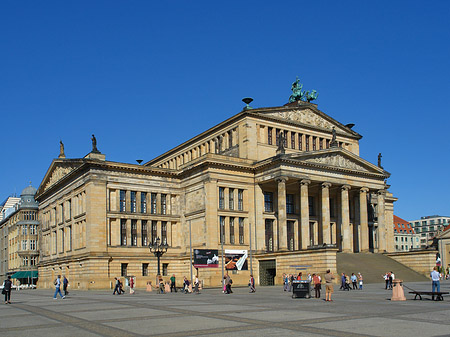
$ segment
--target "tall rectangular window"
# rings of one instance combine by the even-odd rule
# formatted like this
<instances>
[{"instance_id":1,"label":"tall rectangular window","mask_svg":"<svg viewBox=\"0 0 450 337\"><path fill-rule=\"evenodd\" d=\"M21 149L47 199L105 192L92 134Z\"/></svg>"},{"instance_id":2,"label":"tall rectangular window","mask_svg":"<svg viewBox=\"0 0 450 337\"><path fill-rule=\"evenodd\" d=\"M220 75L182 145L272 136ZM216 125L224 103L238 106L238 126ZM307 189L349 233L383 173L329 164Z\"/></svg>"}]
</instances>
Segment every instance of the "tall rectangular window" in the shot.
<instances>
[{"instance_id":1,"label":"tall rectangular window","mask_svg":"<svg viewBox=\"0 0 450 337\"><path fill-rule=\"evenodd\" d=\"M239 244L244 244L244 218L239 218Z\"/></svg>"},{"instance_id":2,"label":"tall rectangular window","mask_svg":"<svg viewBox=\"0 0 450 337\"><path fill-rule=\"evenodd\" d=\"M120 212L125 212L126 210L126 191L124 190L120 190Z\"/></svg>"},{"instance_id":3,"label":"tall rectangular window","mask_svg":"<svg viewBox=\"0 0 450 337\"><path fill-rule=\"evenodd\" d=\"M224 193L224 189L223 187L219 187L219 209L224 209L224 197L225 199Z\"/></svg>"},{"instance_id":4,"label":"tall rectangular window","mask_svg":"<svg viewBox=\"0 0 450 337\"><path fill-rule=\"evenodd\" d=\"M314 197L310 196L308 196L309 215L311 216L315 216Z\"/></svg>"},{"instance_id":5,"label":"tall rectangular window","mask_svg":"<svg viewBox=\"0 0 450 337\"><path fill-rule=\"evenodd\" d=\"M68 206L68 219L70 220L72 218L72 214L70 213L72 213L71 200L68 200L67 204Z\"/></svg>"},{"instance_id":6,"label":"tall rectangular window","mask_svg":"<svg viewBox=\"0 0 450 337\"><path fill-rule=\"evenodd\" d=\"M168 276L168 263L163 263L162 266L162 276Z\"/></svg>"},{"instance_id":7,"label":"tall rectangular window","mask_svg":"<svg viewBox=\"0 0 450 337\"><path fill-rule=\"evenodd\" d=\"M330 148L330 140L328 139L326 139L326 147L327 149Z\"/></svg>"},{"instance_id":8,"label":"tall rectangular window","mask_svg":"<svg viewBox=\"0 0 450 337\"><path fill-rule=\"evenodd\" d=\"M277 128L275 133L276 141L276 146L279 146L279 142L280 130L278 129Z\"/></svg>"},{"instance_id":9,"label":"tall rectangular window","mask_svg":"<svg viewBox=\"0 0 450 337\"><path fill-rule=\"evenodd\" d=\"M309 138L310 138L307 134L305 137L305 151L309 151L310 147L309 146Z\"/></svg>"},{"instance_id":10,"label":"tall rectangular window","mask_svg":"<svg viewBox=\"0 0 450 337\"><path fill-rule=\"evenodd\" d=\"M300 133L298 136L299 150L302 150L302 146L303 144L302 140L303 134Z\"/></svg>"},{"instance_id":11,"label":"tall rectangular window","mask_svg":"<svg viewBox=\"0 0 450 337\"><path fill-rule=\"evenodd\" d=\"M142 266L142 276L148 276L148 263L143 263Z\"/></svg>"},{"instance_id":12,"label":"tall rectangular window","mask_svg":"<svg viewBox=\"0 0 450 337\"><path fill-rule=\"evenodd\" d=\"M234 189L230 188L229 191L229 208L230 210L234 210Z\"/></svg>"},{"instance_id":13,"label":"tall rectangular window","mask_svg":"<svg viewBox=\"0 0 450 337\"><path fill-rule=\"evenodd\" d=\"M135 208L137 208L136 201L136 191L131 191L130 194L130 199L131 205L130 203L131 209L131 211L132 213L136 213L137 209Z\"/></svg>"},{"instance_id":14,"label":"tall rectangular window","mask_svg":"<svg viewBox=\"0 0 450 337\"><path fill-rule=\"evenodd\" d=\"M288 250L293 251L294 249L295 244L294 241L294 226L295 222L293 221L287 221L287 242Z\"/></svg>"},{"instance_id":15,"label":"tall rectangular window","mask_svg":"<svg viewBox=\"0 0 450 337\"><path fill-rule=\"evenodd\" d=\"M23 225L22 228L22 235L27 235L27 225Z\"/></svg>"},{"instance_id":16,"label":"tall rectangular window","mask_svg":"<svg viewBox=\"0 0 450 337\"><path fill-rule=\"evenodd\" d=\"M167 244L167 221L162 221L161 224L161 240L162 244Z\"/></svg>"},{"instance_id":17,"label":"tall rectangular window","mask_svg":"<svg viewBox=\"0 0 450 337\"><path fill-rule=\"evenodd\" d=\"M61 204L61 222L64 222L65 218L65 216L64 212L65 212L64 208L64 204L65 203Z\"/></svg>"},{"instance_id":18,"label":"tall rectangular window","mask_svg":"<svg viewBox=\"0 0 450 337\"><path fill-rule=\"evenodd\" d=\"M233 145L233 133L230 129L230 131L228 131L228 144L229 142L228 146L230 149Z\"/></svg>"},{"instance_id":19,"label":"tall rectangular window","mask_svg":"<svg viewBox=\"0 0 450 337\"><path fill-rule=\"evenodd\" d=\"M121 275L122 277L126 277L127 275L127 270L128 264L126 263L122 263L121 266Z\"/></svg>"},{"instance_id":20,"label":"tall rectangular window","mask_svg":"<svg viewBox=\"0 0 450 337\"><path fill-rule=\"evenodd\" d=\"M137 220L133 219L131 221L131 245L133 246L137 246Z\"/></svg>"},{"instance_id":21,"label":"tall rectangular window","mask_svg":"<svg viewBox=\"0 0 450 337\"><path fill-rule=\"evenodd\" d=\"M23 258L23 266L28 266L28 257L26 256L24 257Z\"/></svg>"},{"instance_id":22,"label":"tall rectangular window","mask_svg":"<svg viewBox=\"0 0 450 337\"><path fill-rule=\"evenodd\" d=\"M230 243L233 244L234 244L235 240L235 232L234 221L234 217L230 217L229 222L230 238Z\"/></svg>"},{"instance_id":23,"label":"tall rectangular window","mask_svg":"<svg viewBox=\"0 0 450 337\"><path fill-rule=\"evenodd\" d=\"M152 244L154 244L156 240L157 236L157 221L152 221L151 235L152 237Z\"/></svg>"},{"instance_id":24,"label":"tall rectangular window","mask_svg":"<svg viewBox=\"0 0 450 337\"><path fill-rule=\"evenodd\" d=\"M273 134L273 129L272 127L268 127L268 144L271 145L273 144L273 138L272 140Z\"/></svg>"},{"instance_id":25,"label":"tall rectangular window","mask_svg":"<svg viewBox=\"0 0 450 337\"><path fill-rule=\"evenodd\" d=\"M291 148L294 149L295 149L295 133L293 132L291 132Z\"/></svg>"},{"instance_id":26,"label":"tall rectangular window","mask_svg":"<svg viewBox=\"0 0 450 337\"><path fill-rule=\"evenodd\" d=\"M27 240L22 240L22 250L27 250Z\"/></svg>"},{"instance_id":27,"label":"tall rectangular window","mask_svg":"<svg viewBox=\"0 0 450 337\"><path fill-rule=\"evenodd\" d=\"M286 194L286 210L287 214L293 214L295 212L294 199L294 195L292 194Z\"/></svg>"},{"instance_id":28,"label":"tall rectangular window","mask_svg":"<svg viewBox=\"0 0 450 337\"><path fill-rule=\"evenodd\" d=\"M273 212L273 193L271 192L264 192L265 211L266 212Z\"/></svg>"},{"instance_id":29,"label":"tall rectangular window","mask_svg":"<svg viewBox=\"0 0 450 337\"><path fill-rule=\"evenodd\" d=\"M68 243L68 250L71 251L72 249L72 226L68 226L68 236L69 234Z\"/></svg>"},{"instance_id":30,"label":"tall rectangular window","mask_svg":"<svg viewBox=\"0 0 450 337\"><path fill-rule=\"evenodd\" d=\"M244 190L242 189L238 189L238 209L239 211L243 211L243 196Z\"/></svg>"},{"instance_id":31,"label":"tall rectangular window","mask_svg":"<svg viewBox=\"0 0 450 337\"><path fill-rule=\"evenodd\" d=\"M36 266L37 264L37 258L36 256L32 256L31 258L30 256L30 266Z\"/></svg>"},{"instance_id":32,"label":"tall rectangular window","mask_svg":"<svg viewBox=\"0 0 450 337\"><path fill-rule=\"evenodd\" d=\"M220 243L224 243L223 240L224 242L225 225L225 218L224 216L220 216L219 225L220 226L219 230L220 234L219 232L220 237L219 240Z\"/></svg>"},{"instance_id":33,"label":"tall rectangular window","mask_svg":"<svg viewBox=\"0 0 450 337\"><path fill-rule=\"evenodd\" d=\"M151 214L156 214L157 212L157 194L155 193L151 193Z\"/></svg>"},{"instance_id":34,"label":"tall rectangular window","mask_svg":"<svg viewBox=\"0 0 450 337\"><path fill-rule=\"evenodd\" d=\"M335 203L333 198L329 198L330 208L329 206L330 212L330 217L335 217Z\"/></svg>"},{"instance_id":35,"label":"tall rectangular window","mask_svg":"<svg viewBox=\"0 0 450 337\"><path fill-rule=\"evenodd\" d=\"M274 248L273 245L273 220L269 219L266 219L265 222L265 247L267 252L272 252Z\"/></svg>"},{"instance_id":36,"label":"tall rectangular window","mask_svg":"<svg viewBox=\"0 0 450 337\"><path fill-rule=\"evenodd\" d=\"M30 235L36 235L37 233L37 226L35 225L30 225Z\"/></svg>"},{"instance_id":37,"label":"tall rectangular window","mask_svg":"<svg viewBox=\"0 0 450 337\"><path fill-rule=\"evenodd\" d=\"M147 220L142 220L141 223L141 243L143 247L147 246L148 244L147 226Z\"/></svg>"},{"instance_id":38,"label":"tall rectangular window","mask_svg":"<svg viewBox=\"0 0 450 337\"><path fill-rule=\"evenodd\" d=\"M126 246L127 244L127 220L125 219L121 219L121 244L122 246Z\"/></svg>"},{"instance_id":39,"label":"tall rectangular window","mask_svg":"<svg viewBox=\"0 0 450 337\"><path fill-rule=\"evenodd\" d=\"M166 213L167 215L167 195L165 194L161 194L161 214L165 215Z\"/></svg>"},{"instance_id":40,"label":"tall rectangular window","mask_svg":"<svg viewBox=\"0 0 450 337\"><path fill-rule=\"evenodd\" d=\"M323 138L319 138L319 149L322 150L323 148Z\"/></svg>"},{"instance_id":41,"label":"tall rectangular window","mask_svg":"<svg viewBox=\"0 0 450 337\"><path fill-rule=\"evenodd\" d=\"M65 246L65 235L64 228L62 228L60 229L61 235L60 234L61 246L61 252L64 252Z\"/></svg>"},{"instance_id":42,"label":"tall rectangular window","mask_svg":"<svg viewBox=\"0 0 450 337\"><path fill-rule=\"evenodd\" d=\"M286 131L282 131L283 133L283 145L286 149L287 147L288 140L287 138L288 132Z\"/></svg>"},{"instance_id":43,"label":"tall rectangular window","mask_svg":"<svg viewBox=\"0 0 450 337\"><path fill-rule=\"evenodd\" d=\"M313 136L312 139L313 151L317 150L316 149L316 143L317 137Z\"/></svg>"},{"instance_id":44,"label":"tall rectangular window","mask_svg":"<svg viewBox=\"0 0 450 337\"><path fill-rule=\"evenodd\" d=\"M147 193L145 192L141 192L141 213L147 213Z\"/></svg>"}]
</instances>

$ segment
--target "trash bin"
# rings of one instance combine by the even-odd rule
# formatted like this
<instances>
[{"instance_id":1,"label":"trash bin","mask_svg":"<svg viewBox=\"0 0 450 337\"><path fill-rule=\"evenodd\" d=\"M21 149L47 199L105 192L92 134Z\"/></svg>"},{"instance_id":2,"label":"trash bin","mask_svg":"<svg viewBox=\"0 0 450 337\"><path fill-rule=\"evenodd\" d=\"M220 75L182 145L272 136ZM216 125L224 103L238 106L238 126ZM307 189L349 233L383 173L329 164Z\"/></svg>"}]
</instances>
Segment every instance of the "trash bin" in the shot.
<instances>
[{"instance_id":1,"label":"trash bin","mask_svg":"<svg viewBox=\"0 0 450 337\"><path fill-rule=\"evenodd\" d=\"M294 280L292 283L292 298L309 298L311 297L310 292L310 281L304 280Z\"/></svg>"}]
</instances>

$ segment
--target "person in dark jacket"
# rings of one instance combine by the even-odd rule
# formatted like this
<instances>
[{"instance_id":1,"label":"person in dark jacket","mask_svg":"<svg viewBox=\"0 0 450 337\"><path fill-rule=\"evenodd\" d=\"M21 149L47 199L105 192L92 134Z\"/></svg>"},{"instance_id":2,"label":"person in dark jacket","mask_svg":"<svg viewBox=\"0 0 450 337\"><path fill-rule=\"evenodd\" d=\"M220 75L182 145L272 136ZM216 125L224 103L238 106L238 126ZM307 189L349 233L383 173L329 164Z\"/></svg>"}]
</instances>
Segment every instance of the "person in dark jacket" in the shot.
<instances>
[{"instance_id":1,"label":"person in dark jacket","mask_svg":"<svg viewBox=\"0 0 450 337\"><path fill-rule=\"evenodd\" d=\"M67 290L69 282L67 278L66 278L64 274L63 279L63 284L64 296L68 295L70 293Z\"/></svg>"},{"instance_id":2,"label":"person in dark jacket","mask_svg":"<svg viewBox=\"0 0 450 337\"><path fill-rule=\"evenodd\" d=\"M11 276L7 276L9 277L4 281L4 285L3 292L5 296L5 304L11 304L11 302L10 300L12 287Z\"/></svg>"}]
</instances>

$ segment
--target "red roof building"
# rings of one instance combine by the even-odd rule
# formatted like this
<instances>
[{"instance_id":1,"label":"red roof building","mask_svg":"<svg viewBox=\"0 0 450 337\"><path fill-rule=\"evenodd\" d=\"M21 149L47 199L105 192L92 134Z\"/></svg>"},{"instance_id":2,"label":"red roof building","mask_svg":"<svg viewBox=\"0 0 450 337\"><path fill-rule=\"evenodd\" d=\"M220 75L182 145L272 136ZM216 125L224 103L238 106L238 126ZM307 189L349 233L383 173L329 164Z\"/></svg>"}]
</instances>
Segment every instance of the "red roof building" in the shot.
<instances>
[{"instance_id":1,"label":"red roof building","mask_svg":"<svg viewBox=\"0 0 450 337\"><path fill-rule=\"evenodd\" d=\"M419 236L417 235L409 222L395 215L393 217L394 233L395 247L396 251L408 251L413 248L418 248L420 245Z\"/></svg>"}]
</instances>

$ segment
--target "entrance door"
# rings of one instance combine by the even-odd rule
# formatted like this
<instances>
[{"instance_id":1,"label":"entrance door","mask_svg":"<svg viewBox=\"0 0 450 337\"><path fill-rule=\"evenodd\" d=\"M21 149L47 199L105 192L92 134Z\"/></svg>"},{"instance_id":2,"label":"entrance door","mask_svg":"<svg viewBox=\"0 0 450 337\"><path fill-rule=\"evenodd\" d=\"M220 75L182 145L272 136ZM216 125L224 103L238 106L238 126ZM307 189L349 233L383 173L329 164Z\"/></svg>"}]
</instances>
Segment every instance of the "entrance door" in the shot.
<instances>
[{"instance_id":1,"label":"entrance door","mask_svg":"<svg viewBox=\"0 0 450 337\"><path fill-rule=\"evenodd\" d=\"M260 285L263 286L268 286L273 285L275 284L274 279L275 281L276 271L276 260L262 260L264 261L259 261L260 281Z\"/></svg>"}]
</instances>

